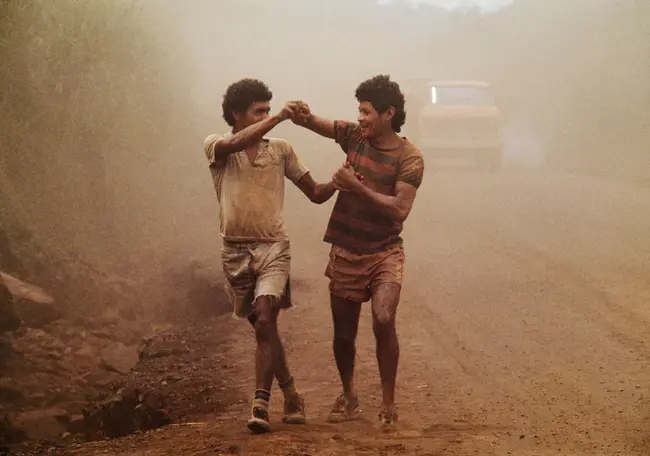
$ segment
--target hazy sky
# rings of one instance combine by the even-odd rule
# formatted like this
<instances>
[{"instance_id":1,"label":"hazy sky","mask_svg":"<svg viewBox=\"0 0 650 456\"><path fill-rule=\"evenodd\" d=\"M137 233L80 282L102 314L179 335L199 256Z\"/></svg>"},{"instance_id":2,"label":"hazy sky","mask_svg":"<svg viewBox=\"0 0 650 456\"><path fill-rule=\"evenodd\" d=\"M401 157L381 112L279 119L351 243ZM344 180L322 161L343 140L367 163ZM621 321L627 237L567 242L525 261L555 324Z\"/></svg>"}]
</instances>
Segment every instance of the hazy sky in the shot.
<instances>
[{"instance_id":1,"label":"hazy sky","mask_svg":"<svg viewBox=\"0 0 650 456\"><path fill-rule=\"evenodd\" d=\"M387 4L400 2L410 4L416 7L420 5L425 5L427 4L451 10L478 10L484 13L488 13L495 12L513 3L516 0L376 0L380 4Z\"/></svg>"}]
</instances>

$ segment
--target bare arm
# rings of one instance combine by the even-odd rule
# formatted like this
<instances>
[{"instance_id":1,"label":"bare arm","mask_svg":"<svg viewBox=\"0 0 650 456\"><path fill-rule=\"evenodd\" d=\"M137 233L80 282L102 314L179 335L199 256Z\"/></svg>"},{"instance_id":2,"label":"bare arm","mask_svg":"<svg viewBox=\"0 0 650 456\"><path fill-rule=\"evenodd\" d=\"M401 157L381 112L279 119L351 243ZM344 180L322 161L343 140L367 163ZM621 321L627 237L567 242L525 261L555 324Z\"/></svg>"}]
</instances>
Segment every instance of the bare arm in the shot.
<instances>
[{"instance_id":1,"label":"bare arm","mask_svg":"<svg viewBox=\"0 0 650 456\"><path fill-rule=\"evenodd\" d=\"M314 115L306 102L298 100L296 101L290 102L297 106L297 111L295 116L292 116L292 122L297 125L302 126L320 135L331 139L335 139L335 129L333 121L320 117Z\"/></svg>"},{"instance_id":2,"label":"bare arm","mask_svg":"<svg viewBox=\"0 0 650 456\"><path fill-rule=\"evenodd\" d=\"M335 138L334 122L325 118L319 117L309 113L308 115L302 116L296 116L292 121L296 124L304 127L320 135L331 139Z\"/></svg>"},{"instance_id":3,"label":"bare arm","mask_svg":"<svg viewBox=\"0 0 650 456\"><path fill-rule=\"evenodd\" d=\"M374 191L366 186L358 179L353 179L353 170L349 165L342 168L335 175L333 179L337 186L341 182L359 195L371 205L391 219L397 222L404 222L410 213L418 189L421 184L424 168L424 163L421 153L416 149L409 149L405 158L401 161L395 186L395 196L385 195Z\"/></svg>"},{"instance_id":4,"label":"bare arm","mask_svg":"<svg viewBox=\"0 0 650 456\"><path fill-rule=\"evenodd\" d=\"M263 136L276 126L287 118L285 112L281 112L262 121L258 122L243 129L228 138L220 138L214 145L214 161L219 160L235 152L243 150L261 140Z\"/></svg>"},{"instance_id":5,"label":"bare arm","mask_svg":"<svg viewBox=\"0 0 650 456\"><path fill-rule=\"evenodd\" d=\"M306 173L296 184L303 194L308 197L310 201L316 204L321 204L329 200L333 196L336 191L336 189L331 181L327 183L316 183L310 173Z\"/></svg>"},{"instance_id":6,"label":"bare arm","mask_svg":"<svg viewBox=\"0 0 650 456\"><path fill-rule=\"evenodd\" d=\"M333 176L334 187L342 191L347 191L355 193L378 211L385 215L395 222L404 222L410 213L417 192L423 168L416 163L421 162L421 158L414 155L404 169L395 185L395 196L386 195L375 191L365 185L363 180L359 178L350 164L346 162Z\"/></svg>"},{"instance_id":7,"label":"bare arm","mask_svg":"<svg viewBox=\"0 0 650 456\"><path fill-rule=\"evenodd\" d=\"M362 197L368 202L391 219L397 222L404 222L410 213L417 191L417 189L411 185L403 182L397 182L396 187L396 196L385 195L372 190L361 183L354 191Z\"/></svg>"}]
</instances>

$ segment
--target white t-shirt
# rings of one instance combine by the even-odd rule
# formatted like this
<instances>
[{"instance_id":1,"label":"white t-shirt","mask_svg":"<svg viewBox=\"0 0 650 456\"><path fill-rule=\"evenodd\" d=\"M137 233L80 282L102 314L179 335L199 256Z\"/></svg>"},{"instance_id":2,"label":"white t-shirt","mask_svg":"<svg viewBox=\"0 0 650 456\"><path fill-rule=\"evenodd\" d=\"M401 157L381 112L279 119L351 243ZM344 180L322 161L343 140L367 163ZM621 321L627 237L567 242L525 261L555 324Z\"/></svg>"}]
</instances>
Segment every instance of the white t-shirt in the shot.
<instances>
[{"instance_id":1,"label":"white t-shirt","mask_svg":"<svg viewBox=\"0 0 650 456\"><path fill-rule=\"evenodd\" d=\"M300 161L289 143L285 139L263 138L256 157L252 163L245 151L236 152L216 161L214 151L216 142L233 134L229 132L223 135L211 134L204 141L204 148L219 203L220 233L225 242L274 242L288 240L283 217L284 187L285 177L296 183L309 171Z\"/></svg>"}]
</instances>

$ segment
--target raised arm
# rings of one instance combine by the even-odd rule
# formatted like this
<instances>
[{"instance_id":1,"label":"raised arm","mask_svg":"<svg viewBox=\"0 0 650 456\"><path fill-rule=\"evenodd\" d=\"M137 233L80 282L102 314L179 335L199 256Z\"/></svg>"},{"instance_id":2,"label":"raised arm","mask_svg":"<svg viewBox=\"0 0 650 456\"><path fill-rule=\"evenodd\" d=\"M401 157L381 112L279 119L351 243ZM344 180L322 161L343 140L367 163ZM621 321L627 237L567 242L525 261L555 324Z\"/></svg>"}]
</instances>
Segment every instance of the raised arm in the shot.
<instances>
[{"instance_id":1,"label":"raised arm","mask_svg":"<svg viewBox=\"0 0 650 456\"><path fill-rule=\"evenodd\" d=\"M210 152L210 157L213 162L220 160L233 153L243 150L261 140L263 136L280 123L289 118L292 114L292 110L297 108L289 103L280 112L264 120L251 125L243 129L229 137L220 137L216 139L208 140L204 143L205 150Z\"/></svg>"},{"instance_id":2,"label":"raised arm","mask_svg":"<svg viewBox=\"0 0 650 456\"><path fill-rule=\"evenodd\" d=\"M331 139L335 139L335 130L333 121L320 117L314 115L307 104L301 101L293 101L300 106L299 107L298 114L291 118L293 123L308 129L320 135Z\"/></svg>"},{"instance_id":3,"label":"raised arm","mask_svg":"<svg viewBox=\"0 0 650 456\"><path fill-rule=\"evenodd\" d=\"M314 115L307 104L302 101L295 101L291 104L298 107L291 118L293 123L309 129L322 136L333 139L339 145L343 152L347 155L350 150L356 150L357 146L363 139L359 127L357 123L341 120L330 120L320 117Z\"/></svg>"}]
</instances>

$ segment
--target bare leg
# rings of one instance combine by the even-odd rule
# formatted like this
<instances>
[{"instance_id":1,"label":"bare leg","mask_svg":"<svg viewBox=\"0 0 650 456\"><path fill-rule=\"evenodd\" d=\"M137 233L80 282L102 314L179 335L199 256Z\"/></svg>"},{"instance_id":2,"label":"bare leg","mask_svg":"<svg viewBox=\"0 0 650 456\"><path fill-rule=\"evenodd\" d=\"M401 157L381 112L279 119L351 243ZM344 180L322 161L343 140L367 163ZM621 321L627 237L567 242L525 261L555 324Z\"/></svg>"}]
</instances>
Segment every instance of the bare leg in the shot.
<instances>
[{"instance_id":1,"label":"bare leg","mask_svg":"<svg viewBox=\"0 0 650 456\"><path fill-rule=\"evenodd\" d=\"M354 367L356 352L355 344L358 330L359 319L361 307L361 303L348 300L331 295L331 306L334 328L334 333L333 350L337 366L341 379L344 395L349 398L356 397L356 391L354 385Z\"/></svg>"},{"instance_id":2,"label":"bare leg","mask_svg":"<svg viewBox=\"0 0 650 456\"><path fill-rule=\"evenodd\" d=\"M392 283L381 283L373 290L372 303L373 327L376 340L376 353L379 367L383 396L383 406L392 410L395 403L395 387L399 355L399 344L396 332L395 319L401 291L401 285Z\"/></svg>"},{"instance_id":3,"label":"bare leg","mask_svg":"<svg viewBox=\"0 0 650 456\"><path fill-rule=\"evenodd\" d=\"M279 340L277 324L279 309L272 297L266 296L261 296L256 299L254 325L257 346L255 359L256 375L256 389L251 410L251 416L248 421L248 428L255 433L270 432L268 408L276 361L276 355L278 348Z\"/></svg>"},{"instance_id":4,"label":"bare leg","mask_svg":"<svg viewBox=\"0 0 650 456\"><path fill-rule=\"evenodd\" d=\"M285 351L277 330L277 316L276 319L276 326L275 326L277 338L276 353L275 352L277 358L274 364L273 372L278 384L283 384L290 380L291 376L286 358ZM256 311L247 318L256 331L256 338L257 336L256 324L258 319L258 313Z\"/></svg>"},{"instance_id":5,"label":"bare leg","mask_svg":"<svg viewBox=\"0 0 650 456\"><path fill-rule=\"evenodd\" d=\"M278 332L277 321L280 307L277 299L266 296L262 296L257 299L255 311L248 319L254 327L257 340L256 365L257 389L265 390L269 393L261 392L262 396L270 398L270 392L274 375L284 395L284 411L283 422L290 424L305 424L305 409L304 400L297 390L293 379L290 373L283 345Z\"/></svg>"},{"instance_id":6,"label":"bare leg","mask_svg":"<svg viewBox=\"0 0 650 456\"><path fill-rule=\"evenodd\" d=\"M257 342L256 357L256 383L257 389L262 389L267 391L271 390L273 379L277 364L278 354L282 348L278 332L277 321L279 309L275 302L275 298L268 296L261 296L256 299L254 323L255 333Z\"/></svg>"}]
</instances>

